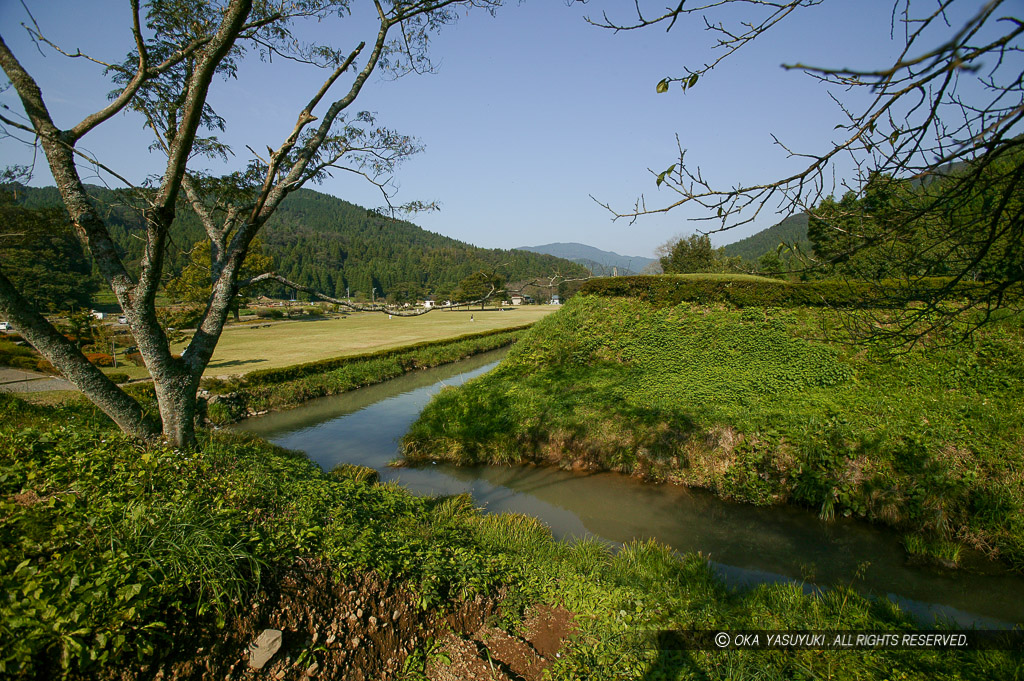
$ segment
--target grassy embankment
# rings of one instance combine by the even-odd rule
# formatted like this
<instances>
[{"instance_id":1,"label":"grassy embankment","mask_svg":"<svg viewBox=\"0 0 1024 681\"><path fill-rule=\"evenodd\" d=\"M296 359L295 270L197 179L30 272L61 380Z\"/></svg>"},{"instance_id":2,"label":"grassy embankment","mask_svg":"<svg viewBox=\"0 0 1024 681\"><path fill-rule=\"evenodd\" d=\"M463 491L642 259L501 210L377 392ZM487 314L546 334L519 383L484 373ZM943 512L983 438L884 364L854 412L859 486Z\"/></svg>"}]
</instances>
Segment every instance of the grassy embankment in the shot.
<instances>
[{"instance_id":1,"label":"grassy embankment","mask_svg":"<svg viewBox=\"0 0 1024 681\"><path fill-rule=\"evenodd\" d=\"M881 349L846 343L840 326L829 329L833 342L814 341L833 320L828 313L810 306L828 288L790 286L779 282L647 279L601 282L604 291L622 295L585 295L572 299L558 315L537 324L495 371L460 388L441 391L403 441L411 459L445 459L461 463L529 461L604 468L706 488L727 498L760 504L791 503L813 508L826 518L838 514L865 518L903 530L909 552L946 564L956 563L965 544L1006 560L1017 571L1024 570L1024 370L1024 335L1020 316L988 324L967 344L944 351L930 344L903 355L886 356ZM760 300L771 300L777 307L754 306Z\"/></svg>"},{"instance_id":2,"label":"grassy embankment","mask_svg":"<svg viewBox=\"0 0 1024 681\"><path fill-rule=\"evenodd\" d=\"M678 651L659 649L658 629L907 629L913 625L887 602L871 602L842 587L817 597L805 596L798 586L764 586L739 594L726 591L699 556L678 557L652 543L630 545L615 554L598 542L560 543L535 519L511 515L481 516L465 496L446 499L419 498L348 469L325 474L304 458L256 440L223 433L205 434L200 450L186 454L162 448L143 449L120 434L94 409L80 405L46 410L0 394L0 648L0 676L27 678L152 678L160 668L174 678L253 678L245 667L244 646L265 626L285 628L282 678L297 679L316 661L320 678L339 678L368 663L374 678L419 678L436 640L453 620L444 617L480 597L501 603L498 625L514 628L526 606L537 602L560 603L575 612L579 628L552 669L554 679L793 679L987 679L1020 677L1020 654L992 651L968 653L905 651ZM389 619L383 627L370 613Z\"/></svg>"}]
</instances>

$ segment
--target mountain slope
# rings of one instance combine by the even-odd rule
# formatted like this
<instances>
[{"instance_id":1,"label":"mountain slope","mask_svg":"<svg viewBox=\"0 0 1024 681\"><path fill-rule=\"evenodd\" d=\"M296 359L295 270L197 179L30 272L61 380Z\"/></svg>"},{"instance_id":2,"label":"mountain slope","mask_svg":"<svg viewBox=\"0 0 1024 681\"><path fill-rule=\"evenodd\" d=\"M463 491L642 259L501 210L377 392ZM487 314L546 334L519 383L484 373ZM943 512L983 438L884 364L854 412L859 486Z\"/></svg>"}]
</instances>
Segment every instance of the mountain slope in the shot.
<instances>
[{"instance_id":1,"label":"mountain slope","mask_svg":"<svg viewBox=\"0 0 1024 681\"><path fill-rule=\"evenodd\" d=\"M806 250L810 251L810 243L807 237L808 214L800 213L786 218L781 222L771 227L739 241L724 246L723 250L726 256L739 256L750 262L754 262L761 256L770 251L774 251L781 242L789 244L798 243Z\"/></svg>"},{"instance_id":2,"label":"mountain slope","mask_svg":"<svg viewBox=\"0 0 1024 681\"><path fill-rule=\"evenodd\" d=\"M557 271L566 276L586 276L585 267L552 256L516 250L484 249L422 229L404 220L390 220L340 199L305 188L290 194L260 234L267 252L275 257L275 270L288 278L336 297L363 295L381 297L398 288L418 287L423 294L445 295L465 277L480 270L494 270L506 281L548 276ZM90 190L130 268L138 266L144 246L141 214L129 207L127 193L93 186ZM193 211L180 208L173 230L173 243L168 250L168 271L175 274L185 265L191 244L206 237ZM60 205L60 197L54 187L39 188L23 187L18 189L19 200L29 206ZM284 289L273 292L283 296Z\"/></svg>"},{"instance_id":3,"label":"mountain slope","mask_svg":"<svg viewBox=\"0 0 1024 681\"><path fill-rule=\"evenodd\" d=\"M651 258L639 256L626 256L613 252L605 251L580 243L572 242L568 243L554 243L532 247L524 246L517 249L530 252L544 254L566 259L583 265L592 271L595 275L603 276L612 274L613 268L617 268L619 275L638 273L655 260Z\"/></svg>"}]
</instances>

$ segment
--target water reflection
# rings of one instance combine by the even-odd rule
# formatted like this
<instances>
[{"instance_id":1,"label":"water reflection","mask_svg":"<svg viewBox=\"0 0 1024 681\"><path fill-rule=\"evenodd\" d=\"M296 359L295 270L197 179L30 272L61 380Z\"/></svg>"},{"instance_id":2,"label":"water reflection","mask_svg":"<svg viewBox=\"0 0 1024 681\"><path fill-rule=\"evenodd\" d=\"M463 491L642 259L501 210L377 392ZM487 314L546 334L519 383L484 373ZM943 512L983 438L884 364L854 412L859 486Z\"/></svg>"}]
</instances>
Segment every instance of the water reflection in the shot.
<instances>
[{"instance_id":1,"label":"water reflection","mask_svg":"<svg viewBox=\"0 0 1024 681\"><path fill-rule=\"evenodd\" d=\"M498 350L455 365L415 373L380 385L309 403L297 409L250 420L238 426L288 448L301 450L327 471L340 463L354 463L378 469L383 480L397 482L416 494L470 494L490 512L518 512L541 518L558 538L597 537L617 544L652 537L682 552L699 552L710 557L728 582L742 585L795 579L824 585L852 582L862 563L869 562L857 583L860 587L888 597L926 619L949 618L961 625L1000 626L1024 621L1024 580L988 565L990 574L948 573L908 564L897 534L859 522L841 519L827 524L804 510L782 506L764 508L726 502L699 490L643 483L627 476L603 472L574 472L535 466L486 466L461 468L439 463L415 468L391 468L387 465L398 456L398 441L433 395L446 385L458 385L491 369L504 353Z\"/></svg>"}]
</instances>

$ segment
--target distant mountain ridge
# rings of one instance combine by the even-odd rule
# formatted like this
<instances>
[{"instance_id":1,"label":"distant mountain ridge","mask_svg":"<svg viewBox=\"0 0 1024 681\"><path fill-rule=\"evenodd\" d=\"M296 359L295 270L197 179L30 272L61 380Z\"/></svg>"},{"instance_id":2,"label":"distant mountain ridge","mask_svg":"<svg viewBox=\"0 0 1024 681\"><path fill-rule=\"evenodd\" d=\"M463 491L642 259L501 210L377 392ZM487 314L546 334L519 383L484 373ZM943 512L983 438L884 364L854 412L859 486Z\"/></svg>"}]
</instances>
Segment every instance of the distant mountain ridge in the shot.
<instances>
[{"instance_id":1,"label":"distant mountain ridge","mask_svg":"<svg viewBox=\"0 0 1024 681\"><path fill-rule=\"evenodd\" d=\"M618 275L637 274L656 259L640 256L627 256L575 242L564 243L558 242L539 246L523 246L515 249L558 257L580 264L590 269L593 274L600 276L607 276L613 274L613 270L617 270Z\"/></svg>"}]
</instances>

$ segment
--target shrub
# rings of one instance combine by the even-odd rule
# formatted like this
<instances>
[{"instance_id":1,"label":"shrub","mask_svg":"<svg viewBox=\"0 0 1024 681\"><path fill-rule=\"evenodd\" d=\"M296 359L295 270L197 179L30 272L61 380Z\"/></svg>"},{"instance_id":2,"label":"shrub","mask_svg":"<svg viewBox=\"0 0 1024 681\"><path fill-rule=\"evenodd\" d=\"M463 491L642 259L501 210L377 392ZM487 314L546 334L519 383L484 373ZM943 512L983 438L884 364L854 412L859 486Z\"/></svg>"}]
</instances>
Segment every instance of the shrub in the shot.
<instances>
[{"instance_id":1,"label":"shrub","mask_svg":"<svg viewBox=\"0 0 1024 681\"><path fill-rule=\"evenodd\" d=\"M111 355L104 353L87 353L85 356L88 361L96 366L103 367L113 367L113 358Z\"/></svg>"},{"instance_id":2,"label":"shrub","mask_svg":"<svg viewBox=\"0 0 1024 681\"><path fill-rule=\"evenodd\" d=\"M263 318L280 319L284 317L284 314L282 310L277 308L255 308L254 311L258 318Z\"/></svg>"},{"instance_id":3,"label":"shrub","mask_svg":"<svg viewBox=\"0 0 1024 681\"><path fill-rule=\"evenodd\" d=\"M144 367L145 365L142 355L138 352L127 353L126 358L133 363L138 367Z\"/></svg>"},{"instance_id":4,"label":"shrub","mask_svg":"<svg viewBox=\"0 0 1024 681\"><path fill-rule=\"evenodd\" d=\"M15 343L4 340L0 342L0 365L6 365L18 368L32 369L36 369L37 359L31 349L27 347L16 345Z\"/></svg>"},{"instance_id":5,"label":"shrub","mask_svg":"<svg viewBox=\"0 0 1024 681\"><path fill-rule=\"evenodd\" d=\"M31 370L35 369L38 361L29 356L14 356L9 358L9 365L13 367Z\"/></svg>"},{"instance_id":6,"label":"shrub","mask_svg":"<svg viewBox=\"0 0 1024 681\"><path fill-rule=\"evenodd\" d=\"M634 297L657 307L673 306L685 302L700 304L724 303L737 307L828 307L845 308L890 307L928 298L929 294L949 283L949 279L937 278L925 279L908 286L893 282L891 287L882 288L869 282L830 280L806 282L789 282L749 276L674 275L597 278L587 281L580 289L581 294L608 297ZM960 282L957 288L966 292L977 284L973 282Z\"/></svg>"},{"instance_id":7,"label":"shrub","mask_svg":"<svg viewBox=\"0 0 1024 681\"><path fill-rule=\"evenodd\" d=\"M130 379L128 374L119 372L107 374L108 379L117 384L127 383Z\"/></svg>"}]
</instances>

